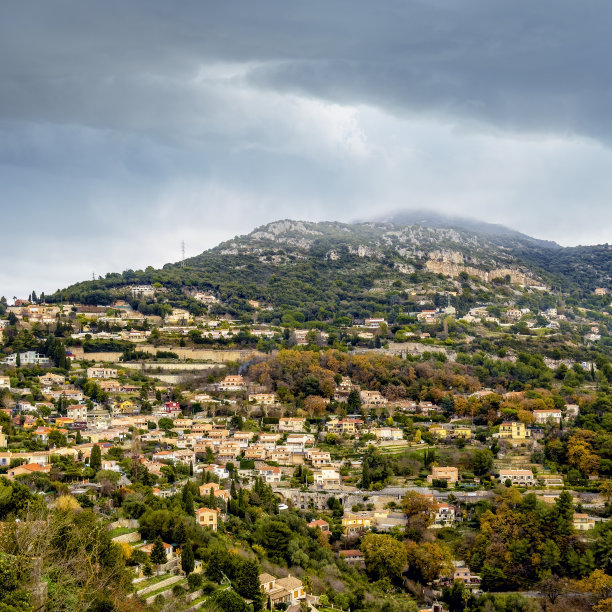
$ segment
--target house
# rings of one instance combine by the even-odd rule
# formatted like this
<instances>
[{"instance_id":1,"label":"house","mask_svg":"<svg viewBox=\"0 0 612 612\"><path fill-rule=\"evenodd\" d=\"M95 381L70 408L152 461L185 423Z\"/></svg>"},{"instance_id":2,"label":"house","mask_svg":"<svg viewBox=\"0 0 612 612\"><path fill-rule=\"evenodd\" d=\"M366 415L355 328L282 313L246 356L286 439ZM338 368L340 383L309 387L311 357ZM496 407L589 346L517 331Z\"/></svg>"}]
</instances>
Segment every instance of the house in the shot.
<instances>
[{"instance_id":1,"label":"house","mask_svg":"<svg viewBox=\"0 0 612 612\"><path fill-rule=\"evenodd\" d=\"M75 405L71 405L67 407L67 416L75 421L80 421L87 422L87 409L88 411L87 405L77 404Z\"/></svg>"},{"instance_id":2,"label":"house","mask_svg":"<svg viewBox=\"0 0 612 612\"><path fill-rule=\"evenodd\" d=\"M429 427L429 432L433 435L438 439L443 439L447 437L449 433L448 430L441 425L435 424Z\"/></svg>"},{"instance_id":3,"label":"house","mask_svg":"<svg viewBox=\"0 0 612 612\"><path fill-rule=\"evenodd\" d=\"M315 528L320 530L322 532L329 532L329 523L326 521L321 519L317 519L310 522L307 526L311 528Z\"/></svg>"},{"instance_id":4,"label":"house","mask_svg":"<svg viewBox=\"0 0 612 612\"><path fill-rule=\"evenodd\" d=\"M272 606L280 603L289 604L293 604L306 597L305 589L301 580L290 575L285 578L278 579L271 575L264 573L259 576L260 587L263 594L269 598Z\"/></svg>"},{"instance_id":5,"label":"house","mask_svg":"<svg viewBox=\"0 0 612 612\"><path fill-rule=\"evenodd\" d=\"M305 418L284 417L279 419L278 430L280 432L300 432L304 431L305 423Z\"/></svg>"},{"instance_id":6,"label":"house","mask_svg":"<svg viewBox=\"0 0 612 612\"><path fill-rule=\"evenodd\" d=\"M224 391L238 391L245 390L247 386L243 376L239 375L227 375L224 380L218 383L219 390Z\"/></svg>"},{"instance_id":7,"label":"house","mask_svg":"<svg viewBox=\"0 0 612 612\"><path fill-rule=\"evenodd\" d=\"M595 527L595 518L590 517L586 514L580 513L574 513L573 518L573 526L576 531L587 531Z\"/></svg>"},{"instance_id":8,"label":"house","mask_svg":"<svg viewBox=\"0 0 612 612\"><path fill-rule=\"evenodd\" d=\"M517 469L500 469L499 480L503 483L507 480L510 480L513 485L531 486L537 483L531 470Z\"/></svg>"},{"instance_id":9,"label":"house","mask_svg":"<svg viewBox=\"0 0 612 612\"><path fill-rule=\"evenodd\" d=\"M360 397L363 405L368 407L379 406L383 406L387 404L387 401L385 397L383 397L379 391L365 390L360 392Z\"/></svg>"},{"instance_id":10,"label":"house","mask_svg":"<svg viewBox=\"0 0 612 612\"><path fill-rule=\"evenodd\" d=\"M456 511L455 507L448 504L443 503L439 503L435 513L434 519L432 527L437 528L451 526L454 524L456 517Z\"/></svg>"},{"instance_id":11,"label":"house","mask_svg":"<svg viewBox=\"0 0 612 612\"><path fill-rule=\"evenodd\" d=\"M470 427L464 426L454 427L452 434L454 438L467 440L471 438L472 432Z\"/></svg>"},{"instance_id":12,"label":"house","mask_svg":"<svg viewBox=\"0 0 612 612\"><path fill-rule=\"evenodd\" d=\"M163 542L163 545L166 555L167 562L173 560L176 556L173 549L172 545ZM150 556L152 552L154 546L154 542L151 542L140 547L140 551L141 550Z\"/></svg>"},{"instance_id":13,"label":"house","mask_svg":"<svg viewBox=\"0 0 612 612\"><path fill-rule=\"evenodd\" d=\"M248 395L248 401L255 403L259 405L275 405L278 401L277 395L274 393L253 393Z\"/></svg>"},{"instance_id":14,"label":"house","mask_svg":"<svg viewBox=\"0 0 612 612\"><path fill-rule=\"evenodd\" d=\"M514 441L525 441L529 436L529 432L521 421L511 422L503 422L499 427L499 439L510 439Z\"/></svg>"},{"instance_id":15,"label":"house","mask_svg":"<svg viewBox=\"0 0 612 612\"><path fill-rule=\"evenodd\" d=\"M342 526L344 535L349 536L357 535L371 528L372 524L372 517L365 513L356 514L348 513L342 518Z\"/></svg>"},{"instance_id":16,"label":"house","mask_svg":"<svg viewBox=\"0 0 612 612\"><path fill-rule=\"evenodd\" d=\"M268 484L280 483L282 474L280 468L271 466L263 466L257 470L258 475Z\"/></svg>"},{"instance_id":17,"label":"house","mask_svg":"<svg viewBox=\"0 0 612 612\"><path fill-rule=\"evenodd\" d=\"M331 461L331 456L329 452L316 449L309 449L306 453L306 459L311 463L313 467L320 467L325 465L329 465Z\"/></svg>"},{"instance_id":18,"label":"house","mask_svg":"<svg viewBox=\"0 0 612 612\"><path fill-rule=\"evenodd\" d=\"M91 367L87 369L87 378L96 379L112 379L117 378L117 369L101 367Z\"/></svg>"},{"instance_id":19,"label":"house","mask_svg":"<svg viewBox=\"0 0 612 612\"><path fill-rule=\"evenodd\" d=\"M7 473L7 477L11 480L19 476L23 475L27 475L37 473L49 473L51 466L47 465L42 466L37 463L28 463L23 465L18 466L9 469Z\"/></svg>"},{"instance_id":20,"label":"house","mask_svg":"<svg viewBox=\"0 0 612 612\"><path fill-rule=\"evenodd\" d=\"M535 420L536 424L545 424L550 422L554 423L558 425L561 424L562 414L560 409L543 409L539 410L534 410L533 413Z\"/></svg>"},{"instance_id":21,"label":"house","mask_svg":"<svg viewBox=\"0 0 612 612\"><path fill-rule=\"evenodd\" d=\"M213 491L215 498L220 498L227 502L229 501L231 496L229 491L222 489L218 483L211 482L204 484L199 487L200 496L210 496L211 491Z\"/></svg>"},{"instance_id":22,"label":"house","mask_svg":"<svg viewBox=\"0 0 612 612\"><path fill-rule=\"evenodd\" d=\"M399 440L403 440L403 432L400 428L386 427L374 429L373 432L378 440L392 440L396 441Z\"/></svg>"},{"instance_id":23,"label":"house","mask_svg":"<svg viewBox=\"0 0 612 612\"><path fill-rule=\"evenodd\" d=\"M0 389L4 388L9 389L10 387L10 377L8 376L0 376Z\"/></svg>"},{"instance_id":24,"label":"house","mask_svg":"<svg viewBox=\"0 0 612 612\"><path fill-rule=\"evenodd\" d=\"M356 434L360 427L364 425L363 420L359 419L331 419L326 425L326 430L332 433L351 436Z\"/></svg>"},{"instance_id":25,"label":"house","mask_svg":"<svg viewBox=\"0 0 612 612\"><path fill-rule=\"evenodd\" d=\"M338 471L332 468L324 468L326 467L313 471L314 485L317 489L330 489L337 488L340 484L340 475Z\"/></svg>"},{"instance_id":26,"label":"house","mask_svg":"<svg viewBox=\"0 0 612 612\"><path fill-rule=\"evenodd\" d=\"M340 557L347 563L351 565L365 566L365 558L363 553L359 550L353 549L347 550L340 550L339 553Z\"/></svg>"},{"instance_id":27,"label":"house","mask_svg":"<svg viewBox=\"0 0 612 612\"><path fill-rule=\"evenodd\" d=\"M34 351L27 351L16 354L18 353L13 353L7 356L1 363L8 365L13 367L17 365L17 358L19 357L20 366L33 365L51 365L51 360L47 357Z\"/></svg>"},{"instance_id":28,"label":"house","mask_svg":"<svg viewBox=\"0 0 612 612\"><path fill-rule=\"evenodd\" d=\"M213 531L217 531L218 521L218 509L211 509L203 507L196 510L195 513L196 519L198 524L203 527L207 527L213 530Z\"/></svg>"},{"instance_id":29,"label":"house","mask_svg":"<svg viewBox=\"0 0 612 612\"><path fill-rule=\"evenodd\" d=\"M434 466L431 474L427 476L427 481L431 483L435 480L446 480L450 484L455 484L458 480L458 468L450 466L446 467Z\"/></svg>"},{"instance_id":30,"label":"house","mask_svg":"<svg viewBox=\"0 0 612 612\"><path fill-rule=\"evenodd\" d=\"M166 402L163 407L162 411L170 418L174 418L178 417L181 412L181 408L178 402L174 402Z\"/></svg>"}]
</instances>

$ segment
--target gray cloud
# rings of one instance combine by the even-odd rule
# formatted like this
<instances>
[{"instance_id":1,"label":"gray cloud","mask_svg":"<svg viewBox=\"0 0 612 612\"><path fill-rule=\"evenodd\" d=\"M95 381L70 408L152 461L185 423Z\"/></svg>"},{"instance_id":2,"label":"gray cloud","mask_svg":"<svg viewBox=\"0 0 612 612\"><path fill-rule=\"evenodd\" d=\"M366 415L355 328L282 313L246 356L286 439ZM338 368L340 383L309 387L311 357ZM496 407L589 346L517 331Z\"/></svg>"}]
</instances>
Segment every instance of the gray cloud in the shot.
<instances>
[{"instance_id":1,"label":"gray cloud","mask_svg":"<svg viewBox=\"0 0 612 612\"><path fill-rule=\"evenodd\" d=\"M178 258L180 240L186 239L193 254L261 223L281 217L348 220L402 207L425 207L477 216L567 244L610 241L611 151L609 39L607 28L612 11L607 3L552 0L537 3L445 0L373 2L256 3L107 1L101 4L64 0L4 4L0 21L0 180L5 253L0 280L0 294L54 288L91 274L158 264Z\"/></svg>"}]
</instances>

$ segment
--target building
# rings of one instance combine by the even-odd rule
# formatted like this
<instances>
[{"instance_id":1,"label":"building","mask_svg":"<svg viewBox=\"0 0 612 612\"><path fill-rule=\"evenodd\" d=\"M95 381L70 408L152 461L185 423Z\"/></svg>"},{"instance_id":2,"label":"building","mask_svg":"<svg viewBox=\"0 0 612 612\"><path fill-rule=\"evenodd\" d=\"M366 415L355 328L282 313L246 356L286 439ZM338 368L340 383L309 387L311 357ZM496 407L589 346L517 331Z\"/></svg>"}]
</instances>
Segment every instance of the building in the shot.
<instances>
[{"instance_id":1,"label":"building","mask_svg":"<svg viewBox=\"0 0 612 612\"><path fill-rule=\"evenodd\" d=\"M10 377L8 376L0 376L0 389L4 388L9 389L10 387Z\"/></svg>"},{"instance_id":2,"label":"building","mask_svg":"<svg viewBox=\"0 0 612 612\"><path fill-rule=\"evenodd\" d=\"M369 530L372 525L372 517L364 513L358 514L347 513L342 519L342 528L345 536L351 536L358 535L364 531Z\"/></svg>"},{"instance_id":3,"label":"building","mask_svg":"<svg viewBox=\"0 0 612 612\"><path fill-rule=\"evenodd\" d=\"M330 531L329 527L329 523L326 521L321 519L317 519L310 522L307 526L311 528L316 528L320 530L322 532L328 532Z\"/></svg>"},{"instance_id":4,"label":"building","mask_svg":"<svg viewBox=\"0 0 612 612\"><path fill-rule=\"evenodd\" d=\"M219 484L214 482L210 482L202 485L199 488L200 496L210 496L211 491L213 491L215 498L219 498L226 502L229 502L231 496L230 492L221 488Z\"/></svg>"},{"instance_id":5,"label":"building","mask_svg":"<svg viewBox=\"0 0 612 612\"><path fill-rule=\"evenodd\" d=\"M433 523L432 527L437 528L446 527L454 525L456 517L456 511L455 507L444 503L440 503L436 509Z\"/></svg>"},{"instance_id":6,"label":"building","mask_svg":"<svg viewBox=\"0 0 612 612\"><path fill-rule=\"evenodd\" d=\"M510 439L514 441L521 441L525 440L529 437L529 433L525 426L522 422L505 422L500 425L499 430L499 439Z\"/></svg>"},{"instance_id":7,"label":"building","mask_svg":"<svg viewBox=\"0 0 612 612\"><path fill-rule=\"evenodd\" d=\"M540 424L545 424L549 422L552 422L558 425L561 424L562 414L560 409L543 409L541 410L534 410L533 413L535 419L535 423Z\"/></svg>"},{"instance_id":8,"label":"building","mask_svg":"<svg viewBox=\"0 0 612 612\"><path fill-rule=\"evenodd\" d=\"M443 439L447 437L449 433L448 430L441 425L435 424L430 426L429 431L434 436L439 439Z\"/></svg>"},{"instance_id":9,"label":"building","mask_svg":"<svg viewBox=\"0 0 612 612\"><path fill-rule=\"evenodd\" d=\"M329 489L338 488L340 484L340 475L338 471L332 468L322 468L313 472L314 486L318 489Z\"/></svg>"},{"instance_id":10,"label":"building","mask_svg":"<svg viewBox=\"0 0 612 612\"><path fill-rule=\"evenodd\" d=\"M28 351L19 353L20 366L35 365L51 365L51 360L47 357L34 351ZM18 354L16 353L12 353L5 358L1 363L12 366L16 366Z\"/></svg>"},{"instance_id":11,"label":"building","mask_svg":"<svg viewBox=\"0 0 612 612\"><path fill-rule=\"evenodd\" d=\"M360 397L363 405L368 407L379 406L383 406L387 404L387 401L385 397L383 397L379 391L365 390L360 392Z\"/></svg>"},{"instance_id":12,"label":"building","mask_svg":"<svg viewBox=\"0 0 612 612\"><path fill-rule=\"evenodd\" d=\"M454 428L452 432L453 437L458 439L462 439L466 440L471 438L472 432L470 427L464 426L460 426Z\"/></svg>"},{"instance_id":13,"label":"building","mask_svg":"<svg viewBox=\"0 0 612 612\"><path fill-rule=\"evenodd\" d=\"M246 383L242 375L227 375L223 381L219 382L217 386L222 391L239 391L247 389Z\"/></svg>"},{"instance_id":14,"label":"building","mask_svg":"<svg viewBox=\"0 0 612 612\"><path fill-rule=\"evenodd\" d=\"M273 608L277 603L293 604L306 597L305 589L301 580L290 575L285 578L278 579L271 575L265 573L258 576L262 593L269 598Z\"/></svg>"},{"instance_id":15,"label":"building","mask_svg":"<svg viewBox=\"0 0 612 612\"><path fill-rule=\"evenodd\" d=\"M218 515L219 511L216 509L210 509L205 507L201 507L195 511L196 520L199 525L203 527L207 527L214 531L217 531L218 523Z\"/></svg>"},{"instance_id":16,"label":"building","mask_svg":"<svg viewBox=\"0 0 612 612\"><path fill-rule=\"evenodd\" d=\"M75 421L87 422L87 409L88 411L87 405L77 404L75 405L71 405L67 407L67 416Z\"/></svg>"},{"instance_id":17,"label":"building","mask_svg":"<svg viewBox=\"0 0 612 612\"><path fill-rule=\"evenodd\" d=\"M258 474L266 483L271 484L280 483L282 474L280 468L271 466L264 466L258 469Z\"/></svg>"},{"instance_id":18,"label":"building","mask_svg":"<svg viewBox=\"0 0 612 612\"><path fill-rule=\"evenodd\" d=\"M576 531L587 531L595 527L595 518L590 517L586 514L580 513L574 513L573 518L573 526Z\"/></svg>"},{"instance_id":19,"label":"building","mask_svg":"<svg viewBox=\"0 0 612 612\"><path fill-rule=\"evenodd\" d=\"M110 379L117 378L117 371L116 369L101 367L91 367L87 369L87 378L98 379Z\"/></svg>"},{"instance_id":20,"label":"building","mask_svg":"<svg viewBox=\"0 0 612 612\"><path fill-rule=\"evenodd\" d=\"M171 561L175 558L175 554L172 545L167 543L163 542L163 546L166 554L167 561ZM151 542L142 546L140 549L148 555L150 556L152 552L154 546L154 542Z\"/></svg>"},{"instance_id":21,"label":"building","mask_svg":"<svg viewBox=\"0 0 612 612\"><path fill-rule=\"evenodd\" d=\"M275 393L254 393L248 395L248 401L255 403L259 405L264 405L269 406L274 405L279 401Z\"/></svg>"},{"instance_id":22,"label":"building","mask_svg":"<svg viewBox=\"0 0 612 612\"><path fill-rule=\"evenodd\" d=\"M458 474L458 468L450 466L446 467L434 466L431 474L427 476L427 480L430 484L434 480L446 480L449 484L453 484L457 482L459 477Z\"/></svg>"},{"instance_id":23,"label":"building","mask_svg":"<svg viewBox=\"0 0 612 612\"><path fill-rule=\"evenodd\" d=\"M364 555L360 550L354 549L348 550L340 550L339 553L340 557L349 565L355 565L363 567L365 566L365 559Z\"/></svg>"},{"instance_id":24,"label":"building","mask_svg":"<svg viewBox=\"0 0 612 612\"><path fill-rule=\"evenodd\" d=\"M530 470L518 469L501 469L499 476L501 482L503 483L507 480L510 480L513 485L524 486L531 486L537 483L536 482L533 474Z\"/></svg>"},{"instance_id":25,"label":"building","mask_svg":"<svg viewBox=\"0 0 612 612\"><path fill-rule=\"evenodd\" d=\"M400 428L387 427L383 427L372 430L377 439L382 440L391 440L395 441L399 440L403 440L403 432Z\"/></svg>"},{"instance_id":26,"label":"building","mask_svg":"<svg viewBox=\"0 0 612 612\"><path fill-rule=\"evenodd\" d=\"M278 430L280 432L300 432L304 431L305 425L305 418L285 417L279 419Z\"/></svg>"}]
</instances>

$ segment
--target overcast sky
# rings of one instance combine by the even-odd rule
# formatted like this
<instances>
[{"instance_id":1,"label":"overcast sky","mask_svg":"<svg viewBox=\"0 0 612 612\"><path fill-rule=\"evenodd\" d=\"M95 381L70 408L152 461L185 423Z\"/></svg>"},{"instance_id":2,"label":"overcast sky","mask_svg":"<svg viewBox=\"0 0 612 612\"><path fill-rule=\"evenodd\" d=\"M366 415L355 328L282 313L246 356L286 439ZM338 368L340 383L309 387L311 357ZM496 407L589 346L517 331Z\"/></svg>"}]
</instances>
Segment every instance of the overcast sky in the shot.
<instances>
[{"instance_id":1,"label":"overcast sky","mask_svg":"<svg viewBox=\"0 0 612 612\"><path fill-rule=\"evenodd\" d=\"M56 289L93 275L179 260L184 239L188 257L261 224L282 218L352 221L400 209L433 209L495 222L566 245L612 242L612 44L610 36L612 5L607 1L529 0L270 1L64 0L3 1L0 16L0 225L2 232L0 292L9 298Z\"/></svg>"}]
</instances>

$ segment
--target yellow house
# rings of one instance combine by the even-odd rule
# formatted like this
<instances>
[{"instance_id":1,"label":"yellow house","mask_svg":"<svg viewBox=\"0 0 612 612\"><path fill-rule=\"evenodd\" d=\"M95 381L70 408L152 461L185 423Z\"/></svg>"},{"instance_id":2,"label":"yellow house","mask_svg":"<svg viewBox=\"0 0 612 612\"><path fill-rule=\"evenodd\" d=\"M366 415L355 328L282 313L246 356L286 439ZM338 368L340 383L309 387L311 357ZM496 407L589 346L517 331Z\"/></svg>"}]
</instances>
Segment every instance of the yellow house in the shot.
<instances>
[{"instance_id":1,"label":"yellow house","mask_svg":"<svg viewBox=\"0 0 612 612\"><path fill-rule=\"evenodd\" d=\"M595 520L586 514L578 513L574 513L573 518L573 526L576 531L587 531L595 527Z\"/></svg>"},{"instance_id":2,"label":"yellow house","mask_svg":"<svg viewBox=\"0 0 612 612\"><path fill-rule=\"evenodd\" d=\"M372 518L369 516L353 514L347 514L342 520L342 527L345 535L356 535L366 530L371 528Z\"/></svg>"},{"instance_id":3,"label":"yellow house","mask_svg":"<svg viewBox=\"0 0 612 612\"><path fill-rule=\"evenodd\" d=\"M436 437L440 439L444 439L448 436L448 432L445 428L440 425L432 425L429 429L430 433L431 433Z\"/></svg>"},{"instance_id":4,"label":"yellow house","mask_svg":"<svg viewBox=\"0 0 612 612\"><path fill-rule=\"evenodd\" d=\"M521 422L505 422L500 425L499 434L499 439L523 440L527 439L529 436L524 424Z\"/></svg>"},{"instance_id":5,"label":"yellow house","mask_svg":"<svg viewBox=\"0 0 612 612\"><path fill-rule=\"evenodd\" d=\"M453 431L453 436L457 438L468 439L470 439L472 434L470 427L456 427Z\"/></svg>"},{"instance_id":6,"label":"yellow house","mask_svg":"<svg viewBox=\"0 0 612 612\"><path fill-rule=\"evenodd\" d=\"M121 414L131 414L137 411L137 405L132 402L128 400L125 400L115 405L116 413Z\"/></svg>"},{"instance_id":7,"label":"yellow house","mask_svg":"<svg viewBox=\"0 0 612 612\"><path fill-rule=\"evenodd\" d=\"M218 509L211 509L204 507L195 510L196 519L199 525L203 527L210 527L213 531L217 531L218 521Z\"/></svg>"}]
</instances>

